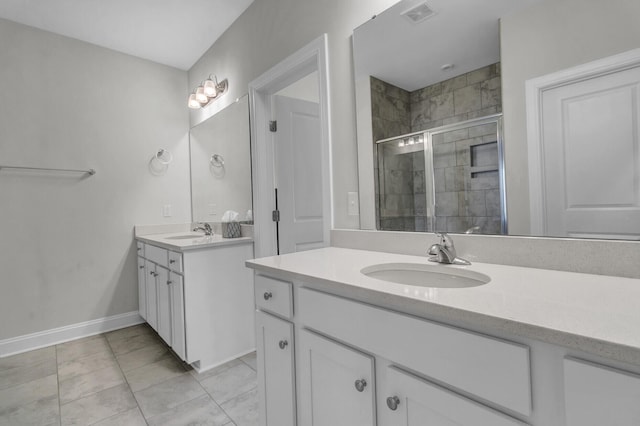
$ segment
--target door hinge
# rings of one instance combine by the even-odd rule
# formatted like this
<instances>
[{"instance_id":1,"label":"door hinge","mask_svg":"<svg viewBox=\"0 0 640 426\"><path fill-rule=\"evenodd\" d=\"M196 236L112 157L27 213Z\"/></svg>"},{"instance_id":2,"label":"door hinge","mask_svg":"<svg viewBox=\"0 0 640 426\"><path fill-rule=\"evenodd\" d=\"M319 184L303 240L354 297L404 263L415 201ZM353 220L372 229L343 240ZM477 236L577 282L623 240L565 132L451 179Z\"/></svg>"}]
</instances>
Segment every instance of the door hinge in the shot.
<instances>
[{"instance_id":1,"label":"door hinge","mask_svg":"<svg viewBox=\"0 0 640 426\"><path fill-rule=\"evenodd\" d=\"M273 210L272 213L272 220L275 222L279 222L280 220L280 214L279 210Z\"/></svg>"},{"instance_id":2,"label":"door hinge","mask_svg":"<svg viewBox=\"0 0 640 426\"><path fill-rule=\"evenodd\" d=\"M271 121L269 121L269 128L270 132L277 132L277 121L275 120Z\"/></svg>"}]
</instances>

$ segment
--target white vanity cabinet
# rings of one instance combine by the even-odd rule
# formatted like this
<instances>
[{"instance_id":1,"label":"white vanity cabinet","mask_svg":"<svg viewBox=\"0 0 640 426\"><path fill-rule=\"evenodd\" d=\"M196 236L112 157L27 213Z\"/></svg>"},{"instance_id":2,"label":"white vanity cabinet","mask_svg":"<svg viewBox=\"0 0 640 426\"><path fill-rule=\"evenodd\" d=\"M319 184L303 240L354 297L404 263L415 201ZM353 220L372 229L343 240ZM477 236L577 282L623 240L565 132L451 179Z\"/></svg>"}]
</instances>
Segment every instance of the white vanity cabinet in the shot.
<instances>
[{"instance_id":1,"label":"white vanity cabinet","mask_svg":"<svg viewBox=\"0 0 640 426\"><path fill-rule=\"evenodd\" d=\"M139 273L139 306L140 314L179 357L201 372L253 351L255 347L254 333L253 282L252 272L243 265L254 254L251 240L229 243L224 241L216 246L180 251L153 244L147 239L139 252L139 265L144 264L144 273Z\"/></svg>"}]
</instances>

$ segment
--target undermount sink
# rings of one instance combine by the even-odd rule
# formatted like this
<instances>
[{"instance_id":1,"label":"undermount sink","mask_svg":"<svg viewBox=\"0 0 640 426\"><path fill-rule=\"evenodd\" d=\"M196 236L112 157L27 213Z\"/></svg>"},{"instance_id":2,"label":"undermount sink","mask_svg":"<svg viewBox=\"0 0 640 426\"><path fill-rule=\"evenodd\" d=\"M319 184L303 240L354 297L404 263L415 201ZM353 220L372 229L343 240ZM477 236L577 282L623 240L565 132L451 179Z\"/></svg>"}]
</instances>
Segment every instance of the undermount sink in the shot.
<instances>
[{"instance_id":1,"label":"undermount sink","mask_svg":"<svg viewBox=\"0 0 640 426\"><path fill-rule=\"evenodd\" d=\"M171 240L174 240L191 239L200 238L205 236L204 234L196 233L189 233L191 234L177 235L165 238Z\"/></svg>"},{"instance_id":2,"label":"undermount sink","mask_svg":"<svg viewBox=\"0 0 640 426\"><path fill-rule=\"evenodd\" d=\"M425 287L440 288L464 288L478 286L488 283L492 278L484 274L464 269L457 269L442 265L432 265L416 263L387 263L369 266L362 269L361 273L372 278L400 284Z\"/></svg>"}]
</instances>

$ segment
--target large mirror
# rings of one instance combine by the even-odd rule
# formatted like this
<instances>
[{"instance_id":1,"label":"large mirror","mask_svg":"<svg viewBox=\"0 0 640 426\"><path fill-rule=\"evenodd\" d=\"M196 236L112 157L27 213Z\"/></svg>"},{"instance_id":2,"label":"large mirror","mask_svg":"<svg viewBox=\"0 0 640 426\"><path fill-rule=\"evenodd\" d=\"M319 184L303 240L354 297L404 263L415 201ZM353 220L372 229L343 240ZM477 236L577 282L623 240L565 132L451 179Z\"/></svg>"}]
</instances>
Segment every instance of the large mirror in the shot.
<instances>
[{"instance_id":1,"label":"large mirror","mask_svg":"<svg viewBox=\"0 0 640 426\"><path fill-rule=\"evenodd\" d=\"M532 178L531 149L527 127L528 102L525 86L531 81L640 47L640 2L617 0L402 0L354 30L353 37L356 98L361 229L463 232L574 237L640 239L640 155L638 151L638 108L630 119L610 118L611 127L627 126L631 147L601 149L593 146L610 143L599 131L583 130L592 136L581 137L576 156L564 158L564 176L574 172L573 185L582 185L577 196L556 197L563 208L536 209ZM538 214L549 214L554 209L566 214L556 220L562 227L539 226ZM607 212L616 208L615 214L592 220L572 213L591 211L598 202ZM601 169L617 166L626 173L594 172ZM572 184L550 181L545 191ZM630 188L615 199L610 187ZM594 179L579 179L590 170ZM581 231L575 231L572 221L580 222ZM622 232L620 222L629 225ZM591 181L589 192L583 187Z\"/></svg>"},{"instance_id":2,"label":"large mirror","mask_svg":"<svg viewBox=\"0 0 640 426\"><path fill-rule=\"evenodd\" d=\"M245 221L252 208L251 175L250 136L248 94L237 100L237 101L191 129L190 134L191 185L192 197L192 218L194 222L221 222L225 212L230 210L239 213L239 221Z\"/></svg>"}]
</instances>

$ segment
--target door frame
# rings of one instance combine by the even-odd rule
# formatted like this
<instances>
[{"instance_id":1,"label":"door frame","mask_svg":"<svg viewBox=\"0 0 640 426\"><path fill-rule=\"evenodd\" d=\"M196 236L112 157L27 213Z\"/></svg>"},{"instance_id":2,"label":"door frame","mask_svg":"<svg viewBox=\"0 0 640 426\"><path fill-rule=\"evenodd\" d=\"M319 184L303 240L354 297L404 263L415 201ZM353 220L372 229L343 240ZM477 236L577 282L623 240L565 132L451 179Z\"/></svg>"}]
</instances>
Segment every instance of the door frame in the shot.
<instances>
[{"instance_id":1,"label":"door frame","mask_svg":"<svg viewBox=\"0 0 640 426\"><path fill-rule=\"evenodd\" d=\"M322 195L323 203L323 242L329 246L330 230L333 226L331 149L327 43L327 34L319 37L273 67L249 84L249 95L250 109L254 227L254 251L256 258L277 255L276 226L271 217L271 211L275 210L274 186L275 166L273 135L269 130L269 122L273 116L272 97L283 88L315 71L318 79L321 140Z\"/></svg>"},{"instance_id":2,"label":"door frame","mask_svg":"<svg viewBox=\"0 0 640 426\"><path fill-rule=\"evenodd\" d=\"M626 52L590 62L532 79L525 81L528 160L529 193L530 211L530 230L532 235L547 235L545 179L545 173L543 165L544 153L542 110L544 93L549 90L613 73L640 66L640 49L634 49Z\"/></svg>"}]
</instances>

